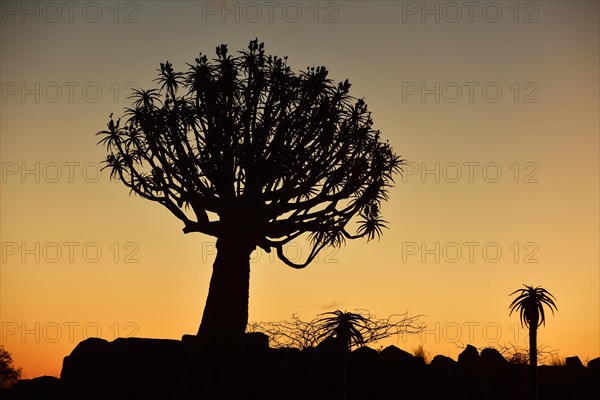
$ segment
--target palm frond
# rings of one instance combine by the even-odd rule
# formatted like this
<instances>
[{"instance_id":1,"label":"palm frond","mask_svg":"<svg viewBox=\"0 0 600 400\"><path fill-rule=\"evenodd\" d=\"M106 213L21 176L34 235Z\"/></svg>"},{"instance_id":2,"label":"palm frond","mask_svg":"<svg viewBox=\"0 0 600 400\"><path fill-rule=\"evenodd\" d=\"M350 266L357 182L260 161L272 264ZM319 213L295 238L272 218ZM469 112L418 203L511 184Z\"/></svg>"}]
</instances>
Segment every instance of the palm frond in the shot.
<instances>
[{"instance_id":1,"label":"palm frond","mask_svg":"<svg viewBox=\"0 0 600 400\"><path fill-rule=\"evenodd\" d=\"M544 306L547 306L552 312L554 316L554 310L558 310L554 301L555 297L545 289L541 287L535 287L524 284L525 288L518 289L511 293L510 296L517 294L517 297L513 300L509 306L510 311L509 316L515 311L519 313L521 325L528 327L531 325L538 327L545 323L545 311Z\"/></svg>"}]
</instances>

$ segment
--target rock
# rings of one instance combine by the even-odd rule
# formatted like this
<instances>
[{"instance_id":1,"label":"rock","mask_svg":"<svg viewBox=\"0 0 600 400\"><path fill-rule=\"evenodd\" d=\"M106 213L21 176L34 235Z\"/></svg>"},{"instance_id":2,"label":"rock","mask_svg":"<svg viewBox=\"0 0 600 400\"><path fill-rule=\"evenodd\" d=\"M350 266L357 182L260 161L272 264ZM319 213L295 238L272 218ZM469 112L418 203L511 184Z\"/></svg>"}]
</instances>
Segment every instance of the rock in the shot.
<instances>
[{"instance_id":1,"label":"rock","mask_svg":"<svg viewBox=\"0 0 600 400\"><path fill-rule=\"evenodd\" d=\"M374 361L375 361L378 355L378 352L374 349L371 348L367 346L362 346L352 351L352 358L357 360Z\"/></svg>"},{"instance_id":2,"label":"rock","mask_svg":"<svg viewBox=\"0 0 600 400\"><path fill-rule=\"evenodd\" d=\"M324 354L328 355L333 354L337 354L344 349L342 344L337 338L330 336L331 337L326 337L323 341L318 344L315 349L319 354Z\"/></svg>"},{"instance_id":3,"label":"rock","mask_svg":"<svg viewBox=\"0 0 600 400\"><path fill-rule=\"evenodd\" d=\"M589 361L587 364L588 369L596 371L600 371L600 356Z\"/></svg>"},{"instance_id":4,"label":"rock","mask_svg":"<svg viewBox=\"0 0 600 400\"><path fill-rule=\"evenodd\" d=\"M472 368L470 367L475 367L479 364L480 358L478 351L475 347L470 344L466 346L465 350L459 354L458 359L458 363L460 366L467 367Z\"/></svg>"},{"instance_id":5,"label":"rock","mask_svg":"<svg viewBox=\"0 0 600 400\"><path fill-rule=\"evenodd\" d=\"M42 376L31 379L25 379L17 381L10 389L10 397L5 398L21 399L56 398L60 398L63 394L60 379L53 376ZM0 398L4 398L1 395Z\"/></svg>"},{"instance_id":6,"label":"rock","mask_svg":"<svg viewBox=\"0 0 600 400\"><path fill-rule=\"evenodd\" d=\"M462 371L456 366L458 365L457 361L447 356L441 355L436 355L429 364L427 369L428 373L425 381L427 389L427 398L438 399L458 399L458 397L452 397L457 392L456 388L460 386ZM420 397L425 397L421 395Z\"/></svg>"},{"instance_id":7,"label":"rock","mask_svg":"<svg viewBox=\"0 0 600 400\"><path fill-rule=\"evenodd\" d=\"M61 379L70 394L74 396L86 393L95 393L99 396L112 393L117 389L124 397L167 396L177 382L187 361L187 357L181 341L165 339L125 338L119 338L111 342L96 338L90 338L79 343L70 355L64 358Z\"/></svg>"},{"instance_id":8,"label":"rock","mask_svg":"<svg viewBox=\"0 0 600 400\"><path fill-rule=\"evenodd\" d=\"M291 348L283 347L281 348L273 349L270 351L273 359L278 360L282 360L287 363L290 364L299 362L302 356L302 351L297 348Z\"/></svg>"},{"instance_id":9,"label":"rock","mask_svg":"<svg viewBox=\"0 0 600 400\"><path fill-rule=\"evenodd\" d=\"M266 352L269 348L269 338L266 334L259 332L253 332L249 333L245 333L244 338L244 347L246 351L254 354L258 352Z\"/></svg>"},{"instance_id":10,"label":"rock","mask_svg":"<svg viewBox=\"0 0 600 400\"><path fill-rule=\"evenodd\" d=\"M362 346L352 351L350 358L351 363L355 369L360 370L363 375L368 375L370 376L377 370L379 358L379 354L376 350L366 346Z\"/></svg>"},{"instance_id":11,"label":"rock","mask_svg":"<svg viewBox=\"0 0 600 400\"><path fill-rule=\"evenodd\" d=\"M397 366L413 367L417 365L424 365L424 360L420 357L418 358L407 352L393 345L390 345L381 351L379 354L380 359L385 363L399 365Z\"/></svg>"},{"instance_id":12,"label":"rock","mask_svg":"<svg viewBox=\"0 0 600 400\"><path fill-rule=\"evenodd\" d=\"M491 348L486 348L481 351L480 359L482 366L489 368L502 368L507 366L508 362L502 355L498 350Z\"/></svg>"},{"instance_id":13,"label":"rock","mask_svg":"<svg viewBox=\"0 0 600 400\"><path fill-rule=\"evenodd\" d=\"M271 349L269 353L269 367L273 369L272 374L284 374L291 373L294 375L301 372L299 370L304 364L305 358L301 350L296 348L278 348L276 349Z\"/></svg>"},{"instance_id":14,"label":"rock","mask_svg":"<svg viewBox=\"0 0 600 400\"><path fill-rule=\"evenodd\" d=\"M78 344L71 353L63 359L63 365L60 376L61 380L67 383L90 379L101 371L105 371L109 369L109 365L106 357L109 347L109 342L103 339L97 338L88 338Z\"/></svg>"},{"instance_id":15,"label":"rock","mask_svg":"<svg viewBox=\"0 0 600 400\"><path fill-rule=\"evenodd\" d=\"M578 356L574 356L572 357L568 357L565 359L565 363L566 367L575 368L583 368L584 366Z\"/></svg>"},{"instance_id":16,"label":"rock","mask_svg":"<svg viewBox=\"0 0 600 400\"><path fill-rule=\"evenodd\" d=\"M456 366L457 362L453 359L449 357L442 355L436 355L430 363L429 365L434 368L451 368Z\"/></svg>"},{"instance_id":17,"label":"rock","mask_svg":"<svg viewBox=\"0 0 600 400\"><path fill-rule=\"evenodd\" d=\"M197 335L185 334L182 337L181 341L184 343L189 343L198 341L198 337Z\"/></svg>"}]
</instances>

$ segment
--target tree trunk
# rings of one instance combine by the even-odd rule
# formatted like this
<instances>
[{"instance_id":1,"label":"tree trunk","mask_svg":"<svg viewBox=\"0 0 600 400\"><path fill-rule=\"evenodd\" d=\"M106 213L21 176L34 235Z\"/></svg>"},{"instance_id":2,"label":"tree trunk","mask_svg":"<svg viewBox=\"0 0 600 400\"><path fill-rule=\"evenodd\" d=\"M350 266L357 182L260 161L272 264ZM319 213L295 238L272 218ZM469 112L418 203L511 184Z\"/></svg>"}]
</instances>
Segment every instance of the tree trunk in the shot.
<instances>
[{"instance_id":1,"label":"tree trunk","mask_svg":"<svg viewBox=\"0 0 600 400\"><path fill-rule=\"evenodd\" d=\"M534 324L530 322L529 327L529 345L531 377L531 385L532 399L537 399L537 323Z\"/></svg>"},{"instance_id":2,"label":"tree trunk","mask_svg":"<svg viewBox=\"0 0 600 400\"><path fill-rule=\"evenodd\" d=\"M217 254L213 267L213 272L211 277L208 295L198 333L198 337L204 342L213 343L217 342L222 344L238 342L243 336L248 320L249 283L250 273L250 255L254 248L248 244L247 240L242 240L238 237L219 237L216 244Z\"/></svg>"}]
</instances>

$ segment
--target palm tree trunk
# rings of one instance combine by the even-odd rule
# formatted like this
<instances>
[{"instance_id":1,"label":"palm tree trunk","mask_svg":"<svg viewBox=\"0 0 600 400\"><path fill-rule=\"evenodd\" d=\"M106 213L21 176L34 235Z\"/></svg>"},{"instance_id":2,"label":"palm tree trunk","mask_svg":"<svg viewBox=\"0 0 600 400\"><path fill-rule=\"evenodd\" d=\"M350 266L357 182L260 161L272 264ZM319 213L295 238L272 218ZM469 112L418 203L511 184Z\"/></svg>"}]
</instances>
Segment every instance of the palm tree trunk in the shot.
<instances>
[{"instance_id":1,"label":"palm tree trunk","mask_svg":"<svg viewBox=\"0 0 600 400\"><path fill-rule=\"evenodd\" d=\"M248 319L249 282L250 276L250 257L253 247L248 245L246 241L231 236L217 238L217 255L213 267L213 271L210 282L209 291L201 323L199 328L198 335L201 340L209 342L232 343L241 339L245 331Z\"/></svg>"},{"instance_id":2,"label":"palm tree trunk","mask_svg":"<svg viewBox=\"0 0 600 400\"><path fill-rule=\"evenodd\" d=\"M348 384L348 377L351 347L351 339L349 335L344 334L340 335L338 334L338 354L337 375L337 400L347 400Z\"/></svg>"},{"instance_id":3,"label":"palm tree trunk","mask_svg":"<svg viewBox=\"0 0 600 400\"><path fill-rule=\"evenodd\" d=\"M531 387L532 399L537 399L537 324L530 322L529 329L529 344L531 379Z\"/></svg>"}]
</instances>

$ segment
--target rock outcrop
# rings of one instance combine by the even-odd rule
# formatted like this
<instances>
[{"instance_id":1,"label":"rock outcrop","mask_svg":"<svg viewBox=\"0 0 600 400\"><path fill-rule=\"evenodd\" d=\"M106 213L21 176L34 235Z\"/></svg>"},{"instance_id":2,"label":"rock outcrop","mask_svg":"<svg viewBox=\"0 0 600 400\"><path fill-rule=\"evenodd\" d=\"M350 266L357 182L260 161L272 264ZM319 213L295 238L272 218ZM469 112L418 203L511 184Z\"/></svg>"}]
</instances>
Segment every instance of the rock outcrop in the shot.
<instances>
[{"instance_id":1,"label":"rock outcrop","mask_svg":"<svg viewBox=\"0 0 600 400\"><path fill-rule=\"evenodd\" d=\"M61 378L45 377L19 381L12 389L0 391L0 398L17 400L34 398L87 399L185 399L189 398L212 399L322 399L343 398L347 399L419 397L453 399L529 399L530 370L528 366L511 364L494 349L483 349L480 354L475 347L468 345L456 360L437 354L428 366L423 360L395 346L390 346L380 351L365 347L349 352L334 339L327 340L316 347L302 350L285 348L269 349L266 336L252 333L234 346L206 346L190 335L178 340L127 338L110 342L92 337L79 343L64 360ZM539 366L538 375L540 399L549 400L571 398L598 398L600 391L597 382L600 375L600 360L591 360L586 368L577 357L567 358L567 366Z\"/></svg>"}]
</instances>

